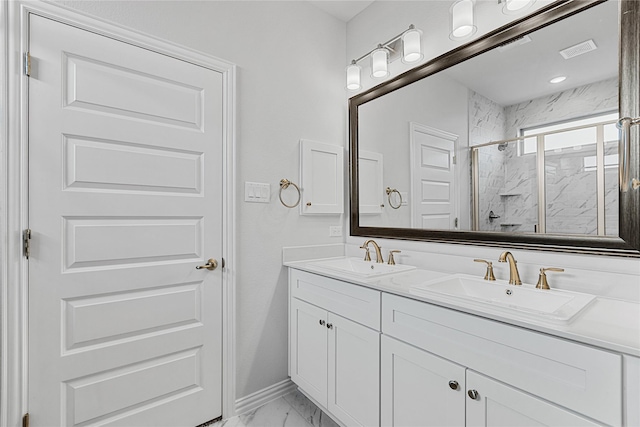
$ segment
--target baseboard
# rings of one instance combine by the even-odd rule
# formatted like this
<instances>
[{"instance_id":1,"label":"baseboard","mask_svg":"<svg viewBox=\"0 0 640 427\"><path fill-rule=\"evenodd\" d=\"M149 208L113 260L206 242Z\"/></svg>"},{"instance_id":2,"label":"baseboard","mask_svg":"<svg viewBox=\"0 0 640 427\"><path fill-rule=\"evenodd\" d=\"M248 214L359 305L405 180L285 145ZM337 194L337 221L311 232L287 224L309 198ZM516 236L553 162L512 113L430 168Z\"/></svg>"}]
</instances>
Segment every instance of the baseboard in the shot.
<instances>
[{"instance_id":1,"label":"baseboard","mask_svg":"<svg viewBox=\"0 0 640 427\"><path fill-rule=\"evenodd\" d=\"M267 403L285 395L295 390L296 386L289 378L273 385L236 400L235 409L236 415L243 415L248 413Z\"/></svg>"}]
</instances>

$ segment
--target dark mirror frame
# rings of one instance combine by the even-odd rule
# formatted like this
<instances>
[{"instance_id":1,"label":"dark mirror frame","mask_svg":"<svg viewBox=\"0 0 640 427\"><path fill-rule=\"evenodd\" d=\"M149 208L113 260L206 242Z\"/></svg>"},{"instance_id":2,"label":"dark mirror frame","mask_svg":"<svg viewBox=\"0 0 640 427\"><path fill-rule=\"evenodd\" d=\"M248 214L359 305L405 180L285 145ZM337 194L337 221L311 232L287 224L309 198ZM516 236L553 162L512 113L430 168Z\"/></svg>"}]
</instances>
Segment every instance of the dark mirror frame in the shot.
<instances>
[{"instance_id":1,"label":"dark mirror frame","mask_svg":"<svg viewBox=\"0 0 640 427\"><path fill-rule=\"evenodd\" d=\"M619 237L596 237L572 235L512 234L495 232L457 231L380 227L363 227L359 226L358 165L358 110L359 106L461 62L481 54L504 43L559 21L608 0L559 0L525 17L495 30L467 44L455 49L349 99L350 157L350 235L359 236L503 247L577 253L640 257L640 189L620 192ZM635 0L620 0L619 69L619 117L639 117L640 111L640 1ZM640 126L633 126L631 130L630 177L640 177Z\"/></svg>"}]
</instances>

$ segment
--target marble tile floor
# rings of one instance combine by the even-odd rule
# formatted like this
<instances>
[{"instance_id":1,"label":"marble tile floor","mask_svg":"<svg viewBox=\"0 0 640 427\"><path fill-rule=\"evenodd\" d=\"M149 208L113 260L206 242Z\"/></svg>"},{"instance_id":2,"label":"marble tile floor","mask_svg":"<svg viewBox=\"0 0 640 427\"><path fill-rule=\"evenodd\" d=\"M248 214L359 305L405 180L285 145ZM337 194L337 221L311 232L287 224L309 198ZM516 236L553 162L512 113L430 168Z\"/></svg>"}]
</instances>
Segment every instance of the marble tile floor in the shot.
<instances>
[{"instance_id":1,"label":"marble tile floor","mask_svg":"<svg viewBox=\"0 0 640 427\"><path fill-rule=\"evenodd\" d=\"M338 427L338 425L300 392L296 390L288 394L264 405L247 414L234 417L214 423L210 427Z\"/></svg>"}]
</instances>

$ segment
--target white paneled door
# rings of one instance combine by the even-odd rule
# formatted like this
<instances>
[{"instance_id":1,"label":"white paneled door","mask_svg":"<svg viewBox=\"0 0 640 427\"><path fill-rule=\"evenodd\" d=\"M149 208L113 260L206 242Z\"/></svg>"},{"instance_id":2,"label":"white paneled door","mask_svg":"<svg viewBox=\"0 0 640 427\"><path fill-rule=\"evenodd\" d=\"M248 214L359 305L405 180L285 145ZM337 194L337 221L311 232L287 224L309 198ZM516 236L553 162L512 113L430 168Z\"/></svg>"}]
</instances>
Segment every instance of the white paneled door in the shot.
<instances>
[{"instance_id":1,"label":"white paneled door","mask_svg":"<svg viewBox=\"0 0 640 427\"><path fill-rule=\"evenodd\" d=\"M455 152L458 136L444 131L415 123L410 123L410 139L412 164L411 171L412 228L447 230L457 229L457 213L455 167Z\"/></svg>"},{"instance_id":2,"label":"white paneled door","mask_svg":"<svg viewBox=\"0 0 640 427\"><path fill-rule=\"evenodd\" d=\"M29 361L28 404L32 426L195 426L221 416L221 393L222 269L195 269L211 258L222 259L222 75L218 72L38 16L30 16L31 75L29 81L29 224L32 234L29 268Z\"/></svg>"}]
</instances>

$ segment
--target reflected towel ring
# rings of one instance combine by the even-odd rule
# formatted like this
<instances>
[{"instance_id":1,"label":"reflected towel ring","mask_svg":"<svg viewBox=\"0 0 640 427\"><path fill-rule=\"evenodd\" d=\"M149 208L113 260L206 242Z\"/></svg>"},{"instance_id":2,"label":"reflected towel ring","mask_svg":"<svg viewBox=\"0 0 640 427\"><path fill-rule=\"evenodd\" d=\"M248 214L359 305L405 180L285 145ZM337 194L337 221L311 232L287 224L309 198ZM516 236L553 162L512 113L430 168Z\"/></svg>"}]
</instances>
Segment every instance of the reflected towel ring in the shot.
<instances>
[{"instance_id":1,"label":"reflected towel ring","mask_svg":"<svg viewBox=\"0 0 640 427\"><path fill-rule=\"evenodd\" d=\"M294 208L299 205L301 199L301 195L300 188L296 184L292 182L287 179L281 179L280 182L279 198L281 202L285 207L290 208ZM284 202L282 198L282 191L288 188L291 185L296 189L298 193L298 198L294 205L289 205Z\"/></svg>"},{"instance_id":2,"label":"reflected towel ring","mask_svg":"<svg viewBox=\"0 0 640 427\"><path fill-rule=\"evenodd\" d=\"M401 206L403 202L402 196L400 192L396 189L392 189L389 187L386 188L386 193L388 196L388 201L390 206L394 209L399 209ZM393 193L397 193L400 200L399 204L394 206L391 200L391 194Z\"/></svg>"}]
</instances>

